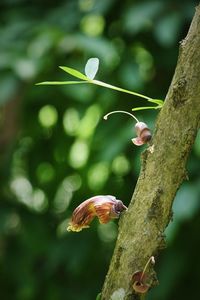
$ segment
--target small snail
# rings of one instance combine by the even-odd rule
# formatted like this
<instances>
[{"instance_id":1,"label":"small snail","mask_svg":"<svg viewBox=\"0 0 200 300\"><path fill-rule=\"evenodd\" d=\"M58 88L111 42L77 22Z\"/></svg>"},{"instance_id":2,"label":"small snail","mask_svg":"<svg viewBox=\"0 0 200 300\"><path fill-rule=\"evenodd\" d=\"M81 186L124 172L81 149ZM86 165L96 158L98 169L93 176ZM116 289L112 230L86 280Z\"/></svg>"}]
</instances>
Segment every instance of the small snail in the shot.
<instances>
[{"instance_id":1,"label":"small snail","mask_svg":"<svg viewBox=\"0 0 200 300\"><path fill-rule=\"evenodd\" d=\"M150 141L152 136L150 130L146 124L147 123L141 122L137 122L135 125L135 129L136 131L137 137L132 139L132 141L135 145L139 146L147 143Z\"/></svg>"},{"instance_id":2,"label":"small snail","mask_svg":"<svg viewBox=\"0 0 200 300\"><path fill-rule=\"evenodd\" d=\"M132 278L133 286L133 290L137 293L141 294L146 293L149 289L151 285L148 283L149 279L149 277L147 273L146 275L146 271L151 262L154 266L155 262L154 256L151 256L147 262L143 270L144 271L137 271L133 274Z\"/></svg>"},{"instance_id":3,"label":"small snail","mask_svg":"<svg viewBox=\"0 0 200 300\"><path fill-rule=\"evenodd\" d=\"M104 119L107 120L108 116L115 113L122 113L130 115L137 123L135 124L135 128L137 136L137 137L132 139L132 141L135 145L140 146L149 142L150 141L152 136L151 135L150 129L148 127L146 123L142 122L141 122L132 114L128 112L124 111L112 111L104 116Z\"/></svg>"},{"instance_id":4,"label":"small snail","mask_svg":"<svg viewBox=\"0 0 200 300\"><path fill-rule=\"evenodd\" d=\"M96 215L98 218L100 223L104 224L108 223L111 219L119 218L120 215L122 211L126 210L127 208L123 203L121 200L117 200L114 196L108 195L104 195L106 196L99 195L101 196L95 196L86 200L79 205L74 211L72 215L71 222L70 221L68 228L67 226L67 231L73 231L78 232L85 228L88 228L90 224Z\"/></svg>"}]
</instances>

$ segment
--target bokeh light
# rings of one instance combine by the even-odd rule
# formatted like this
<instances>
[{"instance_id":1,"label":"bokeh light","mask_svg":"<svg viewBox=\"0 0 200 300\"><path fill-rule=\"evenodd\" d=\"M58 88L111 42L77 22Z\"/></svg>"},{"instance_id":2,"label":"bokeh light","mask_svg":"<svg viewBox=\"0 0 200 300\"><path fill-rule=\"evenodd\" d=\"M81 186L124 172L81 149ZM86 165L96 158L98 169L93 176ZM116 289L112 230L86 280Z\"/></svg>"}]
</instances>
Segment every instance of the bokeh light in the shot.
<instances>
[{"instance_id":1,"label":"bokeh light","mask_svg":"<svg viewBox=\"0 0 200 300\"><path fill-rule=\"evenodd\" d=\"M38 212L43 212L48 206L48 201L45 194L42 190L38 188L34 190L30 182L27 178L22 176L18 176L11 181L10 186L12 191L17 198L17 200L25 205L29 208Z\"/></svg>"},{"instance_id":2,"label":"bokeh light","mask_svg":"<svg viewBox=\"0 0 200 300\"><path fill-rule=\"evenodd\" d=\"M37 167L36 172L36 173L38 180L41 184L46 183L52 181L55 177L55 171L53 167L50 163L47 162L43 162Z\"/></svg>"},{"instance_id":3,"label":"bokeh light","mask_svg":"<svg viewBox=\"0 0 200 300\"><path fill-rule=\"evenodd\" d=\"M89 155L89 146L86 141L78 139L75 142L72 146L70 150L69 157L69 163L72 167L76 169L79 168L83 167L86 163L88 159Z\"/></svg>"},{"instance_id":4,"label":"bokeh light","mask_svg":"<svg viewBox=\"0 0 200 300\"><path fill-rule=\"evenodd\" d=\"M42 126L48 128L54 126L56 124L58 117L57 111L55 107L51 105L45 105L47 106L43 106L40 110L38 116L39 121Z\"/></svg>"},{"instance_id":5,"label":"bokeh light","mask_svg":"<svg viewBox=\"0 0 200 300\"><path fill-rule=\"evenodd\" d=\"M112 242L116 239L117 235L117 225L113 222L112 221L108 223L103 225L102 224L98 224L98 234L101 240L106 243Z\"/></svg>"},{"instance_id":6,"label":"bokeh light","mask_svg":"<svg viewBox=\"0 0 200 300\"><path fill-rule=\"evenodd\" d=\"M97 124L100 118L101 108L97 105L91 105L86 111L84 115L84 116L80 122L77 132L77 135L81 138L85 139L90 137L93 134Z\"/></svg>"},{"instance_id":7,"label":"bokeh light","mask_svg":"<svg viewBox=\"0 0 200 300\"><path fill-rule=\"evenodd\" d=\"M119 156L118 156L113 160L112 167L112 171L117 175L121 175L121 176L125 175L129 172L130 168L130 164L128 160L125 156L121 155Z\"/></svg>"},{"instance_id":8,"label":"bokeh light","mask_svg":"<svg viewBox=\"0 0 200 300\"><path fill-rule=\"evenodd\" d=\"M88 184L91 190L101 190L105 184L108 179L109 175L109 167L108 163L104 162L105 163L101 162L101 163L94 164L88 171Z\"/></svg>"},{"instance_id":9,"label":"bokeh light","mask_svg":"<svg viewBox=\"0 0 200 300\"><path fill-rule=\"evenodd\" d=\"M101 35L103 32L105 24L105 21L103 17L104 16L92 14L90 15L91 14L84 16L82 20L81 21L81 28L84 33L89 36L95 37Z\"/></svg>"},{"instance_id":10,"label":"bokeh light","mask_svg":"<svg viewBox=\"0 0 200 300\"><path fill-rule=\"evenodd\" d=\"M64 129L66 133L67 134L73 136L77 134L78 129L80 126L80 122L79 115L77 110L73 108L68 108L64 114L63 119L63 123Z\"/></svg>"}]
</instances>

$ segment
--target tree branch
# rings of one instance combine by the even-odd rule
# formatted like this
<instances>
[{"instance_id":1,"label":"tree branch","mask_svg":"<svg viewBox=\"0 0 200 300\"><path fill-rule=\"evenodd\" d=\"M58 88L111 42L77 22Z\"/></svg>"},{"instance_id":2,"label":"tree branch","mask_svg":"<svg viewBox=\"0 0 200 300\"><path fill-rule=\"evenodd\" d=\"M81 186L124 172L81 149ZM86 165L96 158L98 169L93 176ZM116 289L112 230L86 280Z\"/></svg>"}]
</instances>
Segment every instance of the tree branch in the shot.
<instances>
[{"instance_id":1,"label":"tree branch","mask_svg":"<svg viewBox=\"0 0 200 300\"><path fill-rule=\"evenodd\" d=\"M164 242L163 233L171 218L172 213L171 211L173 200L177 191L183 180L187 178L186 167L186 162L197 133L200 123L200 23L200 5L196 8L196 12L187 35L185 39L181 42L178 61L174 76L166 98L165 103L157 119L152 145L142 154L142 166L139 178L130 204L128 210L120 220L119 233L116 245L107 276L102 291L101 300L113 300L117 299L124 300L131 300L141 299L140 295L135 293L133 289L132 277L135 272L142 269L148 260L152 255L157 255L158 251L163 248ZM155 283L155 272L151 270L150 279L152 287Z\"/></svg>"}]
</instances>

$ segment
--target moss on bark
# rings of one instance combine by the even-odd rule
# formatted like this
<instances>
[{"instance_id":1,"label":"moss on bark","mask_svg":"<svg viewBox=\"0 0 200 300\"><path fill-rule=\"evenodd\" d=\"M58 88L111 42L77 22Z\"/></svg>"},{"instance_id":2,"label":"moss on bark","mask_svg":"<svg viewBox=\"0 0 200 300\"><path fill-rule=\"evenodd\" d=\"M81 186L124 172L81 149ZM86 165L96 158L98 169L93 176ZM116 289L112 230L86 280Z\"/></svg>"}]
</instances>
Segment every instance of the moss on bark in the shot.
<instances>
[{"instance_id":1,"label":"moss on bark","mask_svg":"<svg viewBox=\"0 0 200 300\"><path fill-rule=\"evenodd\" d=\"M151 146L145 150L142 156L142 165L140 175L130 204L128 210L123 216L120 222L118 239L102 291L101 300L111 300L118 290L123 290L123 300L131 300L141 299L140 295L134 293L132 286L132 275L137 271L142 269L147 261L152 255L156 256L165 245L163 233L171 218L172 214L172 204L177 191L183 180L187 178L186 163L200 124L200 16L200 6L198 6L187 36L180 44L180 48L178 61L174 76L166 98L165 104L159 114L156 124ZM150 282L152 286L156 283L156 276L154 271L151 267L150 274Z\"/></svg>"}]
</instances>

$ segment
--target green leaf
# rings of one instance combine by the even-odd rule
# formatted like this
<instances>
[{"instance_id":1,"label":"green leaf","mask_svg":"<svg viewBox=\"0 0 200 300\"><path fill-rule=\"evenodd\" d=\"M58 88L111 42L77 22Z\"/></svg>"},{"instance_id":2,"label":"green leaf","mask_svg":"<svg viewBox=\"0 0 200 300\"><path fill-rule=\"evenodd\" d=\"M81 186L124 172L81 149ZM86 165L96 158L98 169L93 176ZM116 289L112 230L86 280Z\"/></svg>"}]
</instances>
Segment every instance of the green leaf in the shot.
<instances>
[{"instance_id":1,"label":"green leaf","mask_svg":"<svg viewBox=\"0 0 200 300\"><path fill-rule=\"evenodd\" d=\"M80 72L72 68L67 67L63 66L59 66L62 70L75 77L84 80L82 81L68 81L58 82L56 81L52 82L50 81L38 83L37 85L57 85L72 84L89 83L101 86L118 91L136 96L147 100L150 102L158 104L159 107L154 107L154 110L155 109L159 108L163 105L163 101L158 99L153 99L149 97L142 94L125 89L97 80L93 80L94 76L95 76L98 69L99 62L98 58L90 58L86 64L85 68L86 76ZM144 109L152 109L153 107L149 107L151 108L142 108ZM137 110L141 109L141 108L137 108Z\"/></svg>"},{"instance_id":2,"label":"green leaf","mask_svg":"<svg viewBox=\"0 0 200 300\"><path fill-rule=\"evenodd\" d=\"M99 59L97 58L90 58L87 62L85 66L85 73L87 77L88 78L92 80L93 80L98 70L99 66Z\"/></svg>"},{"instance_id":3,"label":"green leaf","mask_svg":"<svg viewBox=\"0 0 200 300\"><path fill-rule=\"evenodd\" d=\"M60 68L64 71L73 76L80 79L87 81L90 79L85 76L85 75L78 71L72 68L67 67L63 66L59 66L59 68Z\"/></svg>"},{"instance_id":4,"label":"green leaf","mask_svg":"<svg viewBox=\"0 0 200 300\"><path fill-rule=\"evenodd\" d=\"M146 110L149 109L157 109L162 107L160 106L147 106L145 107L137 107L132 109L132 111Z\"/></svg>"},{"instance_id":5,"label":"green leaf","mask_svg":"<svg viewBox=\"0 0 200 300\"><path fill-rule=\"evenodd\" d=\"M44 82L36 83L36 85L64 85L75 84L79 84L90 83L86 81L48 81Z\"/></svg>"}]
</instances>

